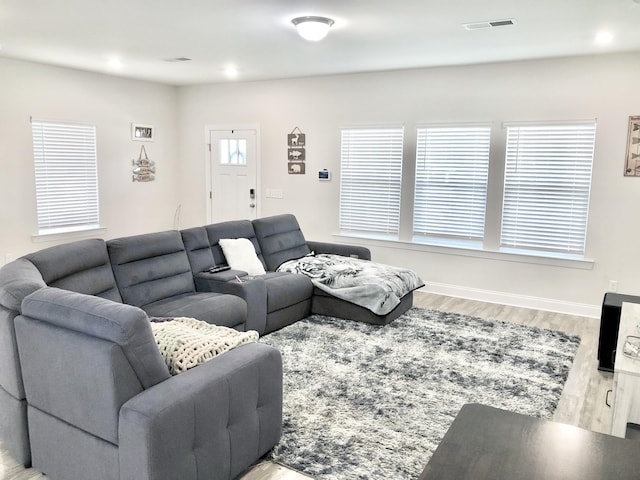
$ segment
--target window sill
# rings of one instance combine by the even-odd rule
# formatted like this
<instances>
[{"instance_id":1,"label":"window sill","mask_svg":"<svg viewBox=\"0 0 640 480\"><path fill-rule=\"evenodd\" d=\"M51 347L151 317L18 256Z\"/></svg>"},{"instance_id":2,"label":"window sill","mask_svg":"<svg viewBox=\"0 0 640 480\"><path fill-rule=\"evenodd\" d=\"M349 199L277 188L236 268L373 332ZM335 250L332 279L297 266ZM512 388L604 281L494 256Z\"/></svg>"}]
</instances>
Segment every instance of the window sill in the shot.
<instances>
[{"instance_id":1,"label":"window sill","mask_svg":"<svg viewBox=\"0 0 640 480\"><path fill-rule=\"evenodd\" d=\"M49 232L38 233L31 236L32 242L37 243L75 239L87 237L96 237L103 236L106 232L108 228L100 226L96 226L94 227L85 227L77 229L67 230L62 230L62 229Z\"/></svg>"},{"instance_id":2,"label":"window sill","mask_svg":"<svg viewBox=\"0 0 640 480\"><path fill-rule=\"evenodd\" d=\"M341 232L332 235L337 239L352 243L359 239L359 244L367 246L375 246L413 251L427 252L513 262L553 266L586 270L592 270L596 261L577 257L579 256L567 257L542 252L536 253L514 249L493 251L484 249L481 242L477 241L455 240L448 241L444 239L438 239L436 243L424 238L417 238L410 242L387 238L383 239L374 235L367 235Z\"/></svg>"}]
</instances>

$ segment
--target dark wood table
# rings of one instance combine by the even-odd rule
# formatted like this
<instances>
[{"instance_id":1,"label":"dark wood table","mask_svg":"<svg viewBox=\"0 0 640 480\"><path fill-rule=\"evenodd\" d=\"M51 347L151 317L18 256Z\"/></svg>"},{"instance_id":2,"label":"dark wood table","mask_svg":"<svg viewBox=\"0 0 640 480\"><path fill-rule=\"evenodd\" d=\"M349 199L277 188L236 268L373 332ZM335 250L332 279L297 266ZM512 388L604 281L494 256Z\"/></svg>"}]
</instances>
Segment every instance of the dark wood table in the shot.
<instances>
[{"instance_id":1,"label":"dark wood table","mask_svg":"<svg viewBox=\"0 0 640 480\"><path fill-rule=\"evenodd\" d=\"M518 479L571 480L638 480L640 476L640 442L593 432L564 424L534 418L478 404L468 404L463 406L456 418L421 475L419 480L514 480Z\"/></svg>"}]
</instances>

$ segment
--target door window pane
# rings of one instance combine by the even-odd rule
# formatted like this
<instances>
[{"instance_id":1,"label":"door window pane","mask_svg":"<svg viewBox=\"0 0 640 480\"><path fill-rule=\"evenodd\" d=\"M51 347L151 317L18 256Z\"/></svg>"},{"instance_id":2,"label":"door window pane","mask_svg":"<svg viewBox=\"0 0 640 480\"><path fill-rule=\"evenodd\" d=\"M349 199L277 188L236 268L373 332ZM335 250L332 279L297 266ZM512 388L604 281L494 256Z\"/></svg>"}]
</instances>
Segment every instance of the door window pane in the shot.
<instances>
[{"instance_id":1,"label":"door window pane","mask_svg":"<svg viewBox=\"0 0 640 480\"><path fill-rule=\"evenodd\" d=\"M221 139L219 143L220 149L219 161L221 165L246 165L247 144L246 139L237 139L232 138L228 139Z\"/></svg>"}]
</instances>

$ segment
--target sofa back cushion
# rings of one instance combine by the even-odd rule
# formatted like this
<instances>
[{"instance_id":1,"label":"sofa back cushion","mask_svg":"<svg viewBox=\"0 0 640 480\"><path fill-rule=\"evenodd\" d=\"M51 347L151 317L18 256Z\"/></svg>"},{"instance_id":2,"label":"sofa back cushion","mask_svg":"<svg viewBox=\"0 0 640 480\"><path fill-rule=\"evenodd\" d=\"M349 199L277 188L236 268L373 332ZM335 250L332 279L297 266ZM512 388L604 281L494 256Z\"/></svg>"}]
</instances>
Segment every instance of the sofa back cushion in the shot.
<instances>
[{"instance_id":1,"label":"sofa back cushion","mask_svg":"<svg viewBox=\"0 0 640 480\"><path fill-rule=\"evenodd\" d=\"M120 238L108 241L107 247L114 275L123 301L128 304L141 307L174 296L195 291L193 276L180 232L176 231L167 231Z\"/></svg>"},{"instance_id":2,"label":"sofa back cushion","mask_svg":"<svg viewBox=\"0 0 640 480\"><path fill-rule=\"evenodd\" d=\"M207 232L204 227L195 227L183 230L179 233L181 233L186 252L194 275L204 271L216 265L216 261L214 258L212 248L209 242ZM218 263L225 263L223 261Z\"/></svg>"},{"instance_id":3,"label":"sofa back cushion","mask_svg":"<svg viewBox=\"0 0 640 480\"><path fill-rule=\"evenodd\" d=\"M288 260L300 258L310 253L309 248L295 216L290 214L284 214L282 215L273 216L253 220L253 227L262 253L262 257L268 270L274 271L283 263Z\"/></svg>"},{"instance_id":4,"label":"sofa back cushion","mask_svg":"<svg viewBox=\"0 0 640 480\"><path fill-rule=\"evenodd\" d=\"M237 221L230 221L207 225L205 228L216 264L227 263L225 256L219 243L219 239L230 239L245 238L251 241L254 247L259 260L265 265L252 223L248 220L239 220Z\"/></svg>"},{"instance_id":5,"label":"sofa back cushion","mask_svg":"<svg viewBox=\"0 0 640 480\"><path fill-rule=\"evenodd\" d=\"M128 400L142 391L169 378L169 373L156 345L146 314L138 308L95 297L49 287L45 287L26 297L22 307L22 315L16 318L16 332L27 399L32 406L117 445L118 417L121 406Z\"/></svg>"},{"instance_id":6,"label":"sofa back cushion","mask_svg":"<svg viewBox=\"0 0 640 480\"><path fill-rule=\"evenodd\" d=\"M51 247L29 254L24 257L35 265L47 285L80 293L97 296L118 302L122 302L111 267L105 242L101 239L88 239Z\"/></svg>"},{"instance_id":7,"label":"sofa back cushion","mask_svg":"<svg viewBox=\"0 0 640 480\"><path fill-rule=\"evenodd\" d=\"M0 387L16 399L25 399L15 336L14 319L21 310L22 299L37 290L46 286L39 272L31 262L23 257L3 266L0 271Z\"/></svg>"},{"instance_id":8,"label":"sofa back cushion","mask_svg":"<svg viewBox=\"0 0 640 480\"><path fill-rule=\"evenodd\" d=\"M233 239L244 238L250 240L261 263L266 267L256 235L250 220L240 220L236 221L228 221L181 231L194 274L201 272L215 265L219 265L228 264L219 242L222 239Z\"/></svg>"}]
</instances>

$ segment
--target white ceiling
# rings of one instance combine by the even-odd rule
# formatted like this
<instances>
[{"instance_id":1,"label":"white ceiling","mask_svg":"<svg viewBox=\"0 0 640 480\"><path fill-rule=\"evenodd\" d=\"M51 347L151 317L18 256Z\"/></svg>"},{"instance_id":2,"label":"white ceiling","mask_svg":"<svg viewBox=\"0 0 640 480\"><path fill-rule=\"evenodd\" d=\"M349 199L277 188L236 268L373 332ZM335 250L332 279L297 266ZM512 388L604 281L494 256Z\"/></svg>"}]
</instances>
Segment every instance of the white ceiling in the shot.
<instances>
[{"instance_id":1,"label":"white ceiling","mask_svg":"<svg viewBox=\"0 0 640 480\"><path fill-rule=\"evenodd\" d=\"M640 0L274 0L0 0L0 57L21 59L177 85L211 82L229 82L223 71L230 63L238 67L240 81L502 61L624 51L640 51ZM319 15L334 18L335 24L325 39L318 43L306 42L298 36L290 20L302 15ZM517 25L472 31L465 30L461 24L515 18ZM594 36L602 30L610 31L615 39L608 45L595 45ZM190 62L168 62L164 59L189 56ZM120 60L120 67L111 67L108 62L114 57Z\"/></svg>"}]
</instances>

